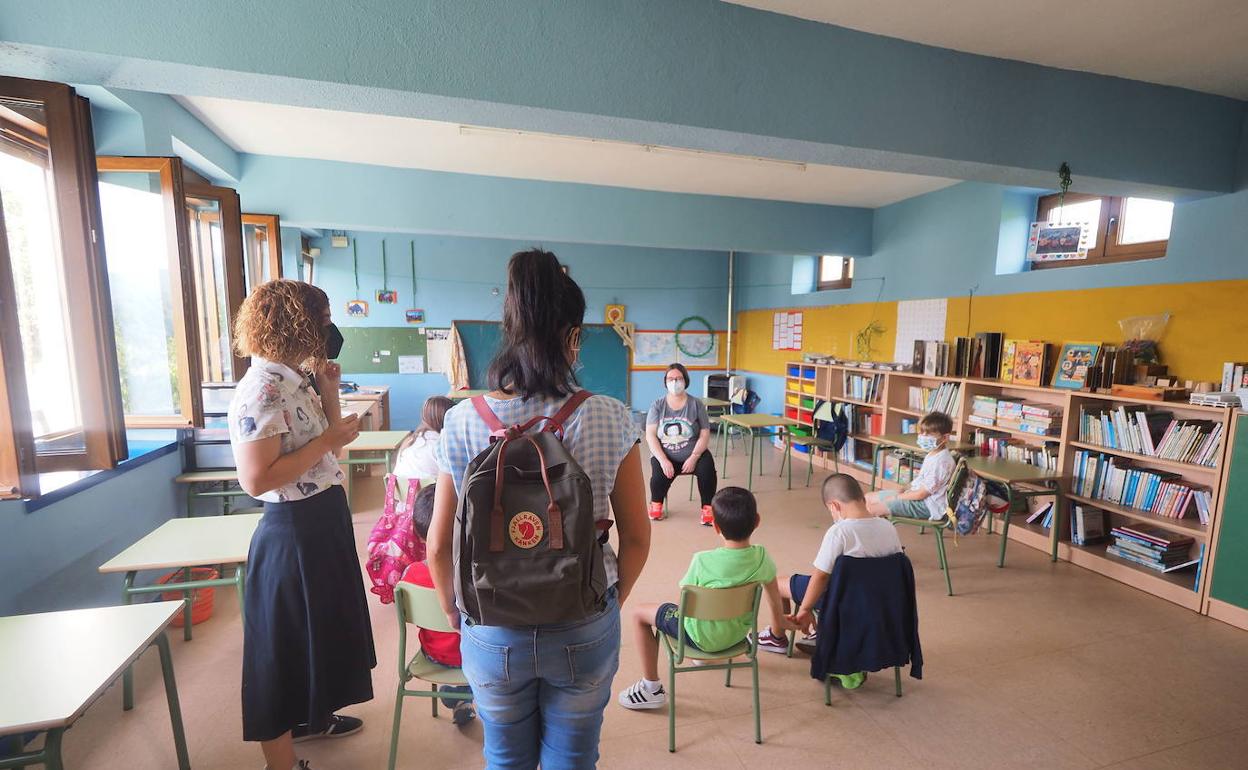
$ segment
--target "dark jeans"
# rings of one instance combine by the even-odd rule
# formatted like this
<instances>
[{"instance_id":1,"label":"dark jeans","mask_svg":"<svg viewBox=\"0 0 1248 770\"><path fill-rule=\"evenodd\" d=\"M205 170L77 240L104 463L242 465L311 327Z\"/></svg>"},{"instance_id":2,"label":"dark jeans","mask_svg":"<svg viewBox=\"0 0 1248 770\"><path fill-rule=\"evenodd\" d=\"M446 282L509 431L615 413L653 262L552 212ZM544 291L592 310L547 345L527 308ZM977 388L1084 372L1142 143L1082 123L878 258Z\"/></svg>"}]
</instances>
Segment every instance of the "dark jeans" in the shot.
<instances>
[{"instance_id":1,"label":"dark jeans","mask_svg":"<svg viewBox=\"0 0 1248 770\"><path fill-rule=\"evenodd\" d=\"M693 473L697 480L702 505L710 505L716 490L717 478L715 466L711 453L707 451L702 453L699 457ZM662 502L666 498L669 489L675 480L666 477L658 460L652 456L651 461L650 491L652 502ZM678 478L681 471L681 463L673 463Z\"/></svg>"}]
</instances>

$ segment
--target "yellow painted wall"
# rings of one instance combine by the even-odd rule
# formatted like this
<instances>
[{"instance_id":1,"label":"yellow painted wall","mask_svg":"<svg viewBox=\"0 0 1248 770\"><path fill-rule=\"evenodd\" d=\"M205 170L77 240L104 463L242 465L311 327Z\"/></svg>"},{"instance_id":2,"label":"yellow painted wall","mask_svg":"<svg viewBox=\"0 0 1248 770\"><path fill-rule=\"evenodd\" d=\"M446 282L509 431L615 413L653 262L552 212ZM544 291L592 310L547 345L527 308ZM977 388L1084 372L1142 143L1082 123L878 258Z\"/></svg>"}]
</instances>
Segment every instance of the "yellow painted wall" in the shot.
<instances>
[{"instance_id":1,"label":"yellow painted wall","mask_svg":"<svg viewBox=\"0 0 1248 770\"><path fill-rule=\"evenodd\" d=\"M1219 281L1041 292L975 297L971 305L970 332L1001 331L1011 338L1038 339L1056 343L1078 340L1118 343L1123 337L1118 325L1119 318L1170 311L1171 320L1160 342L1161 355L1170 372L1184 379L1220 381L1223 361L1248 361L1248 280ZM853 336L870 318L873 303L795 309L804 311L804 351L854 358ZM796 358L796 352L771 350L772 313L777 309L743 311L738 317L740 339L738 369L781 374L784 361ZM876 315L887 329L876 344L872 360L891 360L895 341L896 302L880 302ZM946 340L968 333L966 296L948 299Z\"/></svg>"}]
</instances>

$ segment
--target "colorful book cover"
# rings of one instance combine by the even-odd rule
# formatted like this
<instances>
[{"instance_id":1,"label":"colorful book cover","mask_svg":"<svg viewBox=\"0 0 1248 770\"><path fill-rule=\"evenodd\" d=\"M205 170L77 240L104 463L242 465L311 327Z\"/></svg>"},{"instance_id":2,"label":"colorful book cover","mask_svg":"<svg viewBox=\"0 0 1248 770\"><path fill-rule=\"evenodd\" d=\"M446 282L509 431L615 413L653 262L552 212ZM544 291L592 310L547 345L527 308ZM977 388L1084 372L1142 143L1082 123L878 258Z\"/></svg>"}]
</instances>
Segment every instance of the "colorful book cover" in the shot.
<instances>
[{"instance_id":1,"label":"colorful book cover","mask_svg":"<svg viewBox=\"0 0 1248 770\"><path fill-rule=\"evenodd\" d=\"M1018 341L1015 348L1014 366L1011 370L1014 384L1039 386L1042 382L1044 366L1045 343L1040 341Z\"/></svg>"},{"instance_id":2,"label":"colorful book cover","mask_svg":"<svg viewBox=\"0 0 1248 770\"><path fill-rule=\"evenodd\" d=\"M1088 369L1095 364L1102 343L1088 342L1068 342L1063 344L1053 376L1052 386L1056 388L1079 389L1083 388L1087 380Z\"/></svg>"}]
</instances>

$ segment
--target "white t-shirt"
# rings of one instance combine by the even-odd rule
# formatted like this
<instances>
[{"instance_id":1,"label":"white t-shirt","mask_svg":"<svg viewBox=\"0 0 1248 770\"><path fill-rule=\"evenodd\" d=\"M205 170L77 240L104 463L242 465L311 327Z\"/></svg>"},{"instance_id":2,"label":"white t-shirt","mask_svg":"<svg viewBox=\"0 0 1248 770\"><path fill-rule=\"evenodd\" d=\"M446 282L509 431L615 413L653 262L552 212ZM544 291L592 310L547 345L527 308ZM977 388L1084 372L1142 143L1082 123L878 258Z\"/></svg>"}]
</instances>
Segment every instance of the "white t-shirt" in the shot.
<instances>
[{"instance_id":1,"label":"white t-shirt","mask_svg":"<svg viewBox=\"0 0 1248 770\"><path fill-rule=\"evenodd\" d=\"M400 452L394 466L395 475L409 478L424 479L432 479L437 477L439 471L435 453L439 439L439 433L431 430L414 438L413 443Z\"/></svg>"},{"instance_id":2,"label":"white t-shirt","mask_svg":"<svg viewBox=\"0 0 1248 770\"><path fill-rule=\"evenodd\" d=\"M930 453L924 458L919 473L912 482L910 488L916 490L922 488L931 493L924 501L928 507L930 519L939 519L944 517L947 509L946 499L948 488L955 466L955 462L950 451L945 447Z\"/></svg>"},{"instance_id":3,"label":"white t-shirt","mask_svg":"<svg viewBox=\"0 0 1248 770\"><path fill-rule=\"evenodd\" d=\"M813 564L820 571L830 574L837 558L842 555L863 558L885 557L902 551L902 546L893 524L880 516L864 519L846 519L836 522L825 534Z\"/></svg>"}]
</instances>

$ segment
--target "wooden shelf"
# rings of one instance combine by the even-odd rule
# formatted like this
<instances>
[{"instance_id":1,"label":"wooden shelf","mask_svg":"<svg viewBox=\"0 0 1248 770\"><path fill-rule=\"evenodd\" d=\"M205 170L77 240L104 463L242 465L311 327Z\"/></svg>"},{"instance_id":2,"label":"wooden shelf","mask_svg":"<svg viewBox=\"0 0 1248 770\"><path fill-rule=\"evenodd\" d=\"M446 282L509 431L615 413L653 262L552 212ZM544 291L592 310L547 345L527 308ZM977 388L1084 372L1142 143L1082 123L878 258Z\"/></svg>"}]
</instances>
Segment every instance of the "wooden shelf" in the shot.
<instances>
[{"instance_id":1,"label":"wooden shelf","mask_svg":"<svg viewBox=\"0 0 1248 770\"><path fill-rule=\"evenodd\" d=\"M1169 573L1158 571L1110 554L1106 550L1112 543L1112 538L1106 541L1082 545L1067 543L1072 553L1071 562L1115 578L1115 572L1128 571L1133 579L1141 579L1145 582L1156 581L1158 587L1166 590L1179 589L1185 592L1195 599L1198 595L1195 589L1196 581L1196 565Z\"/></svg>"},{"instance_id":2,"label":"wooden shelf","mask_svg":"<svg viewBox=\"0 0 1248 770\"><path fill-rule=\"evenodd\" d=\"M1159 401L1107 394L1103 394L1086 391L1069 391L1073 397L1101 401L1139 405L1201 413L1208 415L1203 419L1222 420L1228 411L1234 411L1235 407L1222 407L1192 404L1185 401Z\"/></svg>"},{"instance_id":3,"label":"wooden shelf","mask_svg":"<svg viewBox=\"0 0 1248 770\"><path fill-rule=\"evenodd\" d=\"M1014 383L1007 383L996 380L977 378L955 378L955 381L963 382L966 386L977 387L1000 388L1002 389L1035 392L1065 397L1074 391L1043 386L1037 386Z\"/></svg>"},{"instance_id":4,"label":"wooden shelf","mask_svg":"<svg viewBox=\"0 0 1248 770\"><path fill-rule=\"evenodd\" d=\"M1016 437L1041 442L1051 442L1060 443L1062 437L1057 434L1047 436L1025 431L997 426L991 427L980 425L964 420L963 425L969 428L973 431L977 429L1003 433Z\"/></svg>"},{"instance_id":5,"label":"wooden shelf","mask_svg":"<svg viewBox=\"0 0 1248 770\"><path fill-rule=\"evenodd\" d=\"M901 414L918 418L921 418L925 412L913 410L908 408L894 407L890 406L887 410Z\"/></svg>"},{"instance_id":6,"label":"wooden shelf","mask_svg":"<svg viewBox=\"0 0 1248 770\"><path fill-rule=\"evenodd\" d=\"M1220 473L1219 468L1135 453L1123 450L1106 447L1092 443L1071 440L1066 443L1073 447L1132 459L1163 467L1216 475Z\"/></svg>"},{"instance_id":7,"label":"wooden shelf","mask_svg":"<svg viewBox=\"0 0 1248 770\"><path fill-rule=\"evenodd\" d=\"M881 409L885 408L883 404L857 400L848 397L832 395L834 396L829 396L827 400L841 402L869 408L876 409Z\"/></svg>"},{"instance_id":8,"label":"wooden shelf","mask_svg":"<svg viewBox=\"0 0 1248 770\"><path fill-rule=\"evenodd\" d=\"M1179 534L1188 535L1198 539L1207 539L1207 527L1192 519L1179 519L1163 516L1146 511L1116 504L1108 501L1085 497L1068 492L1065 497L1070 500L1138 521L1153 524L1157 526Z\"/></svg>"}]
</instances>

